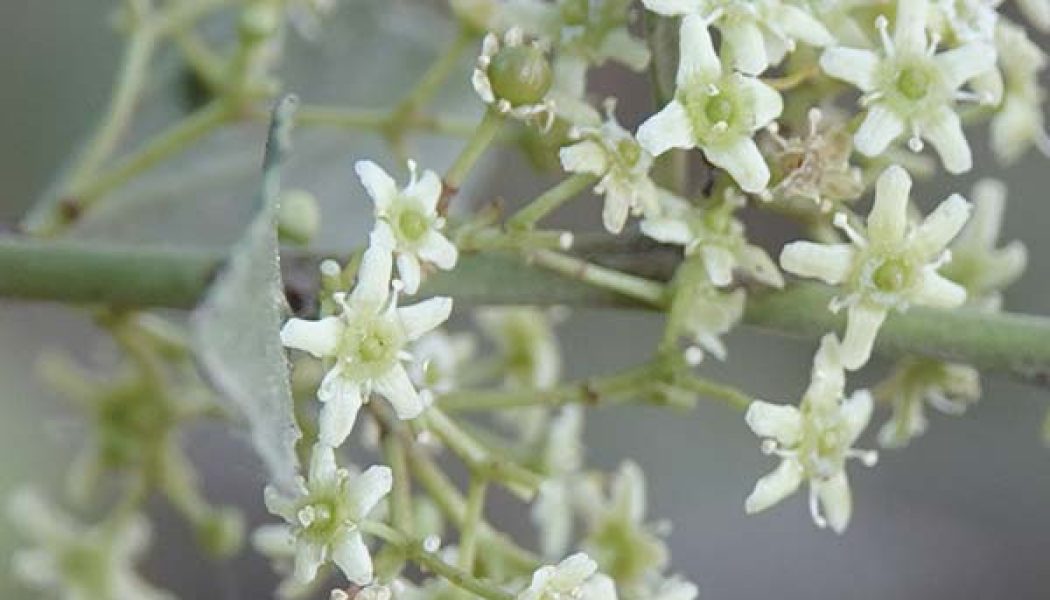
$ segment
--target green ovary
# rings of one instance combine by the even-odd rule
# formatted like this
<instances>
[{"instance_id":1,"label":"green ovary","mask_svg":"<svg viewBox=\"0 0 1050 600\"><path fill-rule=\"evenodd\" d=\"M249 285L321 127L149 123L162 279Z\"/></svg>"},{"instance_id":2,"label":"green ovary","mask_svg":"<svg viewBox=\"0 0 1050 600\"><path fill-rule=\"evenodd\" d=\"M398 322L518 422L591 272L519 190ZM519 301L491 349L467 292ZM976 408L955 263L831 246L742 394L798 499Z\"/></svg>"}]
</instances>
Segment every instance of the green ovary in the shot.
<instances>
[{"instance_id":1,"label":"green ovary","mask_svg":"<svg viewBox=\"0 0 1050 600\"><path fill-rule=\"evenodd\" d=\"M716 124L722 122L729 123L735 112L735 107L733 102L722 94L711 97L704 108L705 115L710 122Z\"/></svg>"},{"instance_id":2,"label":"green ovary","mask_svg":"<svg viewBox=\"0 0 1050 600\"><path fill-rule=\"evenodd\" d=\"M896 292L904 288L908 283L911 278L911 268L903 259L897 258L893 258L885 261L875 269L872 275L872 281L877 288L883 292Z\"/></svg>"},{"instance_id":3,"label":"green ovary","mask_svg":"<svg viewBox=\"0 0 1050 600\"><path fill-rule=\"evenodd\" d=\"M501 50L494 55L487 71L493 92L497 97L509 101L513 106L532 105L543 100L552 83L552 74L550 65L542 50L529 46L509 46Z\"/></svg>"},{"instance_id":4,"label":"green ovary","mask_svg":"<svg viewBox=\"0 0 1050 600\"><path fill-rule=\"evenodd\" d=\"M429 228L429 222L425 216L416 210L407 209L400 212L396 219L396 226L401 238L408 241L417 241L425 235Z\"/></svg>"},{"instance_id":5,"label":"green ovary","mask_svg":"<svg viewBox=\"0 0 1050 600\"><path fill-rule=\"evenodd\" d=\"M895 84L901 95L910 100L917 100L921 99L927 95L930 89L932 82L932 78L930 74L927 70L920 67L911 66L901 69L896 79Z\"/></svg>"}]
</instances>

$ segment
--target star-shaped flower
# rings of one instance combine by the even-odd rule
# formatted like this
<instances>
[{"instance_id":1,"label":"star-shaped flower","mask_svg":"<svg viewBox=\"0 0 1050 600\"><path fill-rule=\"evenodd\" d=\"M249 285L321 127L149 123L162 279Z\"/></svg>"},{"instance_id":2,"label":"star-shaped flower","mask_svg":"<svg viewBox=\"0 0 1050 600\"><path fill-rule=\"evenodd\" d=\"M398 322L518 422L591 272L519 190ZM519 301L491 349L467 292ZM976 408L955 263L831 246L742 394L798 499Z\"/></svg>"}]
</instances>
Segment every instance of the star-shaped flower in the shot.
<instances>
[{"instance_id":1,"label":"star-shaped flower","mask_svg":"<svg viewBox=\"0 0 1050 600\"><path fill-rule=\"evenodd\" d=\"M672 148L688 149L699 147L711 163L726 170L744 191L756 193L764 190L770 178L769 169L752 137L755 131L766 126L782 113L783 103L778 92L756 78L724 70L704 21L699 15L689 14L683 18L680 34L680 60L677 72L675 97L664 108L641 125L636 136L642 147L656 157Z\"/></svg>"},{"instance_id":2,"label":"star-shaped flower","mask_svg":"<svg viewBox=\"0 0 1050 600\"><path fill-rule=\"evenodd\" d=\"M827 46L835 41L831 34L819 19L803 8L778 0L642 0L646 8L663 16L697 16L718 29L726 46L725 50L735 68L750 75L759 75L772 65L778 64L790 50L794 50L797 40L815 46Z\"/></svg>"},{"instance_id":3,"label":"star-shaped flower","mask_svg":"<svg viewBox=\"0 0 1050 600\"><path fill-rule=\"evenodd\" d=\"M149 522L137 513L123 520L86 527L60 511L34 490L24 489L15 493L9 501L8 512L12 524L37 545L33 549L17 551L12 558L12 566L16 577L38 590L55 592L63 600L173 600L174 596L147 583L135 572L133 564L145 551L150 535Z\"/></svg>"},{"instance_id":4,"label":"star-shaped flower","mask_svg":"<svg viewBox=\"0 0 1050 600\"><path fill-rule=\"evenodd\" d=\"M620 125L614 114L615 102L606 102L607 120L600 128L578 128L572 133L579 141L560 150L560 158L563 167L567 172L592 174L601 178L594 189L595 193L604 195L603 224L610 233L621 233L629 213L652 215L658 214L657 188L648 175L653 162L653 156L640 146L633 136Z\"/></svg>"},{"instance_id":5,"label":"star-shaped flower","mask_svg":"<svg viewBox=\"0 0 1050 600\"><path fill-rule=\"evenodd\" d=\"M935 359L913 357L901 360L891 375L874 389L875 397L881 401L889 403L892 408L892 417L879 429L878 440L880 445L889 448L901 448L926 431L928 423L925 413L926 403L946 415L960 415L980 398L981 388L978 370L968 365L951 363Z\"/></svg>"},{"instance_id":6,"label":"star-shaped flower","mask_svg":"<svg viewBox=\"0 0 1050 600\"><path fill-rule=\"evenodd\" d=\"M307 478L299 478L295 495L286 495L272 486L267 487L265 493L266 506L272 514L282 517L287 522L286 535L295 548L293 579L300 583L308 583L314 580L320 566L330 561L334 562L351 582L360 585L370 584L373 577L372 559L359 528L360 524L392 488L392 472L387 466L372 466L359 476L351 476L348 470L337 467L334 451L331 447L318 443L313 449Z\"/></svg>"},{"instance_id":7,"label":"star-shaped flower","mask_svg":"<svg viewBox=\"0 0 1050 600\"><path fill-rule=\"evenodd\" d=\"M848 400L844 398L845 377L837 338L832 334L826 334L814 359L810 385L803 397L799 407L756 401L751 404L746 414L746 422L755 434L763 439L763 453L778 455L782 461L776 469L759 480L745 502L746 513L752 514L765 510L795 492L804 480L809 483L809 505L813 521L821 528L829 526L837 533L842 533L847 527L852 511L852 501L845 467L848 459L857 458L870 467L877 461L877 453L857 450L852 447L869 422L873 407L872 396L865 390L856 391Z\"/></svg>"},{"instance_id":8,"label":"star-shaped flower","mask_svg":"<svg viewBox=\"0 0 1050 600\"><path fill-rule=\"evenodd\" d=\"M835 224L846 231L852 243L823 244L799 240L785 245L779 261L785 270L800 276L816 278L841 287L844 297L834 299L830 307L833 312L848 306L847 326L842 346L843 364L850 370L858 369L868 361L877 332L891 309L904 310L911 304L945 308L957 307L966 300L966 289L937 273L938 269L951 258L945 248L969 219L970 205L961 195L954 194L943 202L917 226L909 225L908 210L911 180L904 168L894 165L885 170L877 181L875 202L867 220L867 237L850 226L844 213L836 213Z\"/></svg>"},{"instance_id":9,"label":"star-shaped flower","mask_svg":"<svg viewBox=\"0 0 1050 600\"><path fill-rule=\"evenodd\" d=\"M375 203L376 222L374 240L394 252L397 258L398 273L404 285L405 294L414 294L418 290L421 279L421 262L431 263L443 270L453 269L458 257L457 248L441 233L446 221L436 211L442 192L442 185L438 176L431 170L425 170L419 178L414 160L408 163L411 174L410 183L400 191L393 179L373 161L358 161L355 166L358 176Z\"/></svg>"},{"instance_id":10,"label":"star-shaped flower","mask_svg":"<svg viewBox=\"0 0 1050 600\"><path fill-rule=\"evenodd\" d=\"M317 393L319 400L324 403L320 421L320 440L333 447L341 445L352 429L359 409L373 391L389 400L401 420L415 418L423 411L426 403L412 383L402 361L412 357L404 350L407 344L443 323L451 315L452 299L445 297L436 297L405 307L397 307L397 294L391 292L390 279L392 260L389 250L373 243L365 253L360 266L357 285L349 295L338 294L336 298L342 313L315 321L294 318L286 322L281 332L282 343L288 347L305 351L316 357L334 360L334 364L322 380Z\"/></svg>"},{"instance_id":11,"label":"star-shaped flower","mask_svg":"<svg viewBox=\"0 0 1050 600\"><path fill-rule=\"evenodd\" d=\"M994 68L996 57L995 47L983 41L971 41L941 53L936 54L936 40L930 44L926 30L929 12L927 0L899 0L893 37L888 36L886 19L880 16L877 23L883 46L882 54L859 48L833 47L825 50L820 60L821 67L830 76L850 83L865 93L860 102L867 107L867 115L854 137L856 149L868 157L882 154L891 143L910 129L909 147L914 151L921 151L923 137L933 145L946 169L953 174L968 171L972 165L971 152L954 107L957 99L992 100L960 92L960 88L968 81Z\"/></svg>"},{"instance_id":12,"label":"star-shaped flower","mask_svg":"<svg viewBox=\"0 0 1050 600\"><path fill-rule=\"evenodd\" d=\"M517 600L616 600L617 596L614 584L607 576L597 572L597 564L585 554L577 553L565 559L557 565L548 565L541 567L534 572L530 585L516 596Z\"/></svg>"}]
</instances>

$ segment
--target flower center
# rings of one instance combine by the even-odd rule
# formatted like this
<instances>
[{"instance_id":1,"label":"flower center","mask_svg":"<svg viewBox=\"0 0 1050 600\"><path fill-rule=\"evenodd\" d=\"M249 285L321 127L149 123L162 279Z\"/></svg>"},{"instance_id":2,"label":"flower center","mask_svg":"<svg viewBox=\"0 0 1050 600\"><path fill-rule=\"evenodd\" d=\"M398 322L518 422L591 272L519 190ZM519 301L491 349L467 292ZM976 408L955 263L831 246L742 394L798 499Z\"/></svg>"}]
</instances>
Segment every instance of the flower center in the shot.
<instances>
[{"instance_id":1,"label":"flower center","mask_svg":"<svg viewBox=\"0 0 1050 600\"><path fill-rule=\"evenodd\" d=\"M632 167L637 164L641 156L641 149L638 143L629 139L625 139L618 142L616 148L616 152L627 167Z\"/></svg>"},{"instance_id":2,"label":"flower center","mask_svg":"<svg viewBox=\"0 0 1050 600\"><path fill-rule=\"evenodd\" d=\"M900 290L907 284L910 273L909 267L904 260L898 258L894 258L885 261L875 269L872 275L872 280L874 284L880 291L887 292L895 292Z\"/></svg>"},{"instance_id":3,"label":"flower center","mask_svg":"<svg viewBox=\"0 0 1050 600\"><path fill-rule=\"evenodd\" d=\"M918 100L926 96L929 91L931 80L930 74L924 69L916 67L905 67L900 72L897 78L896 84L898 89L903 96L911 100Z\"/></svg>"},{"instance_id":4,"label":"flower center","mask_svg":"<svg viewBox=\"0 0 1050 600\"><path fill-rule=\"evenodd\" d=\"M426 233L429 228L429 224L425 216L418 211L414 210L405 210L398 215L397 222L397 227L399 232L403 238L409 241L417 241Z\"/></svg>"},{"instance_id":5,"label":"flower center","mask_svg":"<svg viewBox=\"0 0 1050 600\"><path fill-rule=\"evenodd\" d=\"M721 94L710 97L704 108L705 115L712 123L729 122L734 113L734 103L724 95Z\"/></svg>"},{"instance_id":6,"label":"flower center","mask_svg":"<svg viewBox=\"0 0 1050 600\"><path fill-rule=\"evenodd\" d=\"M367 336L361 340L359 347L359 355L364 362L376 362L383 358L386 353L387 347L387 341L375 334Z\"/></svg>"},{"instance_id":7,"label":"flower center","mask_svg":"<svg viewBox=\"0 0 1050 600\"><path fill-rule=\"evenodd\" d=\"M552 84L552 74L550 65L544 53L537 48L529 46L508 46L497 52L493 57L487 71L494 94L499 98L507 100L514 106L530 105L541 102Z\"/></svg>"}]
</instances>

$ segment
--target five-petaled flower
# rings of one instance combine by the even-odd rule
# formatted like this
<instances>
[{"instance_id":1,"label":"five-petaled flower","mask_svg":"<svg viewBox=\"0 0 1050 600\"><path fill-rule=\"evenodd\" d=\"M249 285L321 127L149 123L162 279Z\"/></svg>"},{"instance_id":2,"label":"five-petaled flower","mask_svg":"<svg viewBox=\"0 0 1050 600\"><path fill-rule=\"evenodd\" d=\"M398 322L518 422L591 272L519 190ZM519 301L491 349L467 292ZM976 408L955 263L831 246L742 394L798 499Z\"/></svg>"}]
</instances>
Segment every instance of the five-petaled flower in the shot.
<instances>
[{"instance_id":1,"label":"five-petaled flower","mask_svg":"<svg viewBox=\"0 0 1050 600\"><path fill-rule=\"evenodd\" d=\"M804 479L809 483L809 507L815 523L820 527L830 526L835 532L842 533L847 527L852 511L852 501L845 467L847 459L857 458L870 467L878 460L876 452L856 450L853 445L866 427L872 414L873 400L867 389L858 391L848 398L844 398L845 378L838 341L834 334L826 334L814 359L811 381L799 407L755 401L748 408L745 421L755 434L763 439L762 452L779 456L782 462L776 469L759 480L745 502L746 513L752 514L765 510L795 492Z\"/></svg>"},{"instance_id":2,"label":"five-petaled flower","mask_svg":"<svg viewBox=\"0 0 1050 600\"><path fill-rule=\"evenodd\" d=\"M633 136L620 125L614 114L615 102L607 102L607 121L599 128L578 128L572 133L581 140L560 150L560 158L563 168L568 172L589 173L601 178L593 191L604 195L605 201L602 215L605 228L612 233L621 233L629 213L655 215L659 213L657 188L648 175L654 159L652 155L640 146Z\"/></svg>"},{"instance_id":3,"label":"five-petaled flower","mask_svg":"<svg viewBox=\"0 0 1050 600\"><path fill-rule=\"evenodd\" d=\"M936 55L937 38L931 43L927 40L928 0L898 0L894 37L889 36L885 17L879 16L877 24L884 48L882 54L867 49L836 47L826 49L820 60L821 67L829 76L849 82L865 93L860 102L867 107L867 115L854 137L856 149L866 156L879 156L895 140L910 129L909 147L914 151L921 151L923 137L934 146L946 170L952 173L968 172L972 165L972 155L954 107L956 99L994 100L959 91L962 85L994 68L996 59L995 47L985 41L971 41Z\"/></svg>"},{"instance_id":4,"label":"five-petaled flower","mask_svg":"<svg viewBox=\"0 0 1050 600\"><path fill-rule=\"evenodd\" d=\"M966 289L938 273L938 268L950 259L950 253L944 249L965 224L970 215L970 204L960 195L954 194L943 202L917 226L909 226L908 210L911 179L901 167L893 165L884 171L877 181L874 205L868 218L866 238L848 223L845 213L836 214L835 223L847 233L852 243L821 244L807 241L797 241L785 245L780 257L781 267L799 276L818 278L829 284L841 286L845 296L832 300L831 311L848 306L847 326L842 346L843 364L850 370L858 369L868 361L877 332L891 309L904 310L911 304L945 308L957 307L966 300Z\"/></svg>"},{"instance_id":5,"label":"five-petaled flower","mask_svg":"<svg viewBox=\"0 0 1050 600\"><path fill-rule=\"evenodd\" d=\"M265 493L265 503L270 513L282 517L287 522L286 537L295 548L293 578L300 583L308 583L314 580L320 566L330 561L334 562L351 582L360 585L368 585L374 576L371 556L360 531L360 524L392 488L392 472L387 466L374 465L358 476L351 476L348 470L337 467L333 448L319 443L313 449L307 478L300 477L297 482L298 488L293 496L286 495L273 486L267 486Z\"/></svg>"},{"instance_id":6,"label":"five-petaled flower","mask_svg":"<svg viewBox=\"0 0 1050 600\"><path fill-rule=\"evenodd\" d=\"M418 178L415 161L409 161L410 182L403 190L399 190L394 180L380 167L372 161L363 160L356 163L355 168L359 178L374 201L376 221L373 240L394 252L397 258L398 273L404 285L405 294L414 294L418 290L421 279L421 261L432 263L444 271L453 268L458 258L457 248L440 232L446 221L436 212L442 192L442 185L438 176L431 170L426 170Z\"/></svg>"},{"instance_id":7,"label":"five-petaled flower","mask_svg":"<svg viewBox=\"0 0 1050 600\"><path fill-rule=\"evenodd\" d=\"M517 600L560 600L564 599L581 600L616 600L617 596L615 586L609 577L597 572L597 564L584 553L577 553L563 560L557 565L542 566L534 572L530 585L516 596Z\"/></svg>"},{"instance_id":8,"label":"five-petaled flower","mask_svg":"<svg viewBox=\"0 0 1050 600\"><path fill-rule=\"evenodd\" d=\"M784 107L779 92L756 78L724 70L703 18L695 14L688 14L683 20L680 32L680 60L677 72L675 97L664 108L641 125L636 136L642 146L656 157L673 148L689 149L699 147L711 163L726 170L744 191L754 193L764 191L770 179L769 168L752 137L755 131L767 125L780 115Z\"/></svg>"},{"instance_id":9,"label":"five-petaled flower","mask_svg":"<svg viewBox=\"0 0 1050 600\"><path fill-rule=\"evenodd\" d=\"M359 409L373 391L381 395L392 404L399 418L410 419L419 415L426 406L424 397L413 385L402 361L412 358L404 349L407 344L443 323L451 315L452 299L445 297L436 297L409 306L397 307L397 293L392 293L390 280L392 260L389 250L380 244L373 243L363 256L356 286L349 295L337 294L335 298L341 309L340 314L313 321L294 318L286 322L280 334L285 346L305 351L319 358L335 359L335 363L322 380L316 395L324 403L320 421L320 441L333 447L341 445L353 427Z\"/></svg>"}]
</instances>

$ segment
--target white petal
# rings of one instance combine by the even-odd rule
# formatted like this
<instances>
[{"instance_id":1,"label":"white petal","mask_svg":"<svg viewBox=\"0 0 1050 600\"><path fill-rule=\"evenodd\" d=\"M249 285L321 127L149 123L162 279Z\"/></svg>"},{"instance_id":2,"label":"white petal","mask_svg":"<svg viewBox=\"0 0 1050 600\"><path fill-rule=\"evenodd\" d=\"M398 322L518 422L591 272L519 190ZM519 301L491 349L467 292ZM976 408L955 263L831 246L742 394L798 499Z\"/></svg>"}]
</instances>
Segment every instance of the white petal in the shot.
<instances>
[{"instance_id":1,"label":"white petal","mask_svg":"<svg viewBox=\"0 0 1050 600\"><path fill-rule=\"evenodd\" d=\"M387 399L393 407L399 419L406 420L418 417L425 408L424 402L413 385L404 367L400 364L395 364L389 370L373 380L374 391Z\"/></svg>"},{"instance_id":2,"label":"white petal","mask_svg":"<svg viewBox=\"0 0 1050 600\"><path fill-rule=\"evenodd\" d=\"M548 558L562 556L571 542L573 517L572 510L572 504L567 487L562 479L546 480L540 487L538 494L530 513L533 522L539 531L540 543L543 555Z\"/></svg>"},{"instance_id":3,"label":"white petal","mask_svg":"<svg viewBox=\"0 0 1050 600\"><path fill-rule=\"evenodd\" d=\"M446 237L436 230L430 230L425 236L417 250L418 255L423 259L435 265L439 268L445 270L453 269L458 259L458 251L455 245L450 242Z\"/></svg>"},{"instance_id":4,"label":"white petal","mask_svg":"<svg viewBox=\"0 0 1050 600\"><path fill-rule=\"evenodd\" d=\"M375 223L369 237L369 245L376 246L385 249L389 252L393 252L397 248L398 244L397 238L389 222L384 219L378 219Z\"/></svg>"},{"instance_id":5,"label":"white petal","mask_svg":"<svg viewBox=\"0 0 1050 600\"><path fill-rule=\"evenodd\" d=\"M959 116L949 106L942 106L934 111L929 116L925 115L916 122L922 136L928 140L935 148L946 170L951 173L956 174L969 171L972 167L972 154L964 133Z\"/></svg>"},{"instance_id":6,"label":"white petal","mask_svg":"<svg viewBox=\"0 0 1050 600\"><path fill-rule=\"evenodd\" d=\"M649 10L655 13L665 16L682 16L699 11L702 5L702 0L643 0L643 5Z\"/></svg>"},{"instance_id":7,"label":"white petal","mask_svg":"<svg viewBox=\"0 0 1050 600\"><path fill-rule=\"evenodd\" d=\"M353 520L358 521L365 519L385 496L391 492L393 478L391 469L384 465L373 465L363 473L352 480L348 496L349 508L350 515Z\"/></svg>"},{"instance_id":8,"label":"white petal","mask_svg":"<svg viewBox=\"0 0 1050 600\"><path fill-rule=\"evenodd\" d=\"M868 233L871 240L889 244L896 244L903 240L908 223L908 211L912 181L907 172L898 165L891 165L879 177L876 184L876 197L867 220Z\"/></svg>"},{"instance_id":9,"label":"white petal","mask_svg":"<svg viewBox=\"0 0 1050 600\"><path fill-rule=\"evenodd\" d=\"M846 332L841 345L841 354L843 366L850 370L857 370L868 362L877 333L887 315L887 309L861 302L848 307Z\"/></svg>"},{"instance_id":10,"label":"white petal","mask_svg":"<svg viewBox=\"0 0 1050 600\"><path fill-rule=\"evenodd\" d=\"M802 8L785 4L774 7L775 25L789 35L792 39L800 40L810 45L820 47L835 43L835 39L825 26L814 16Z\"/></svg>"},{"instance_id":11,"label":"white petal","mask_svg":"<svg viewBox=\"0 0 1050 600\"><path fill-rule=\"evenodd\" d=\"M332 373L338 373L328 381L323 382L317 396L323 403L319 419L319 440L326 445L333 447L341 446L352 430L358 413L363 402L360 386L356 382L351 382L333 369Z\"/></svg>"},{"instance_id":12,"label":"white petal","mask_svg":"<svg viewBox=\"0 0 1050 600\"><path fill-rule=\"evenodd\" d=\"M824 51L820 59L821 68L830 76L850 83L864 92L873 91L876 85L876 73L881 59L878 55L868 50L842 47L832 47Z\"/></svg>"},{"instance_id":13,"label":"white petal","mask_svg":"<svg viewBox=\"0 0 1050 600\"><path fill-rule=\"evenodd\" d=\"M397 313L408 339L413 340L417 339L424 334L436 328L447 320L450 316L453 300L448 297L434 297L412 305L397 308Z\"/></svg>"},{"instance_id":14,"label":"white petal","mask_svg":"<svg viewBox=\"0 0 1050 600\"><path fill-rule=\"evenodd\" d=\"M627 29L615 29L607 34L601 44L599 52L602 56L621 63L631 70L638 72L643 70L649 65L650 53L646 44L640 40L632 36Z\"/></svg>"},{"instance_id":15,"label":"white petal","mask_svg":"<svg viewBox=\"0 0 1050 600\"><path fill-rule=\"evenodd\" d=\"M873 401L871 393L866 390L859 390L843 402L840 410L840 414L846 426L847 438L851 446L860 436L870 421L873 410Z\"/></svg>"},{"instance_id":16,"label":"white petal","mask_svg":"<svg viewBox=\"0 0 1050 600\"><path fill-rule=\"evenodd\" d=\"M617 234L621 232L625 224L632 205L631 191L614 181L608 181L608 177L604 181L605 195L602 214L603 225L609 233Z\"/></svg>"},{"instance_id":17,"label":"white petal","mask_svg":"<svg viewBox=\"0 0 1050 600\"><path fill-rule=\"evenodd\" d=\"M643 234L661 243L685 246L693 240L693 235L688 225L682 220L666 217L659 217L643 220L640 225L641 230Z\"/></svg>"},{"instance_id":18,"label":"white petal","mask_svg":"<svg viewBox=\"0 0 1050 600\"><path fill-rule=\"evenodd\" d=\"M924 256L932 258L942 251L959 232L963 228L970 216L972 207L970 203L958 194L953 194L934 209L922 222L916 229L912 238L912 248Z\"/></svg>"},{"instance_id":19,"label":"white petal","mask_svg":"<svg viewBox=\"0 0 1050 600\"><path fill-rule=\"evenodd\" d=\"M826 283L834 285L843 282L849 274L856 252L852 245L847 243L833 244L823 244L807 241L796 241L785 245L780 256L780 264L783 269L798 276L820 279Z\"/></svg>"},{"instance_id":20,"label":"white petal","mask_svg":"<svg viewBox=\"0 0 1050 600\"><path fill-rule=\"evenodd\" d=\"M477 68L472 71L471 82L474 89L483 102L490 104L494 103L496 99L492 90L491 83L486 72L479 68Z\"/></svg>"},{"instance_id":21,"label":"white petal","mask_svg":"<svg viewBox=\"0 0 1050 600\"><path fill-rule=\"evenodd\" d=\"M777 288L783 287L784 281L782 274L776 264L764 249L753 245L747 245L739 252L737 257L741 268L747 272L754 279L766 285Z\"/></svg>"},{"instance_id":22,"label":"white petal","mask_svg":"<svg viewBox=\"0 0 1050 600\"><path fill-rule=\"evenodd\" d=\"M791 460L782 460L776 469L758 480L753 490L745 502L745 513L752 514L763 511L777 503L793 493L798 489L802 479L802 470L796 462Z\"/></svg>"},{"instance_id":23,"label":"white petal","mask_svg":"<svg viewBox=\"0 0 1050 600\"><path fill-rule=\"evenodd\" d=\"M296 547L293 571L293 578L303 584L310 583L316 578L317 572L324 560L325 549L322 545L299 538L296 543Z\"/></svg>"},{"instance_id":24,"label":"white petal","mask_svg":"<svg viewBox=\"0 0 1050 600\"><path fill-rule=\"evenodd\" d=\"M636 463L628 460L621 464L612 485L611 495L616 507L616 511L631 523L640 523L644 520L646 509L646 487L644 474Z\"/></svg>"},{"instance_id":25,"label":"white petal","mask_svg":"<svg viewBox=\"0 0 1050 600\"><path fill-rule=\"evenodd\" d=\"M983 248L993 249L1001 228L1007 193L1006 185L1000 180L989 178L984 178L976 183L973 188L972 196L974 204L973 213L964 230L956 240L956 244L963 243L974 244Z\"/></svg>"},{"instance_id":26,"label":"white petal","mask_svg":"<svg viewBox=\"0 0 1050 600\"><path fill-rule=\"evenodd\" d=\"M724 19L719 21L719 28L728 47L729 56L734 66L743 73L751 75L758 75L765 71L769 65L762 33L758 26L753 20L745 19Z\"/></svg>"},{"instance_id":27,"label":"white petal","mask_svg":"<svg viewBox=\"0 0 1050 600\"><path fill-rule=\"evenodd\" d=\"M407 187L404 194L417 199L428 214L434 214L441 196L443 187L440 179L434 171L426 169L418 179Z\"/></svg>"},{"instance_id":28,"label":"white petal","mask_svg":"<svg viewBox=\"0 0 1050 600\"><path fill-rule=\"evenodd\" d=\"M929 12L929 5L928 0L904 0L896 2L897 10L894 21L894 43L899 54L920 54L927 51L927 39L926 30Z\"/></svg>"},{"instance_id":29,"label":"white petal","mask_svg":"<svg viewBox=\"0 0 1050 600\"><path fill-rule=\"evenodd\" d=\"M752 127L756 129L764 127L782 114L783 110L783 99L778 91L756 78L748 77L738 77L737 81L740 87L747 89L752 99L753 120Z\"/></svg>"},{"instance_id":30,"label":"white petal","mask_svg":"<svg viewBox=\"0 0 1050 600\"><path fill-rule=\"evenodd\" d=\"M357 282L350 296L350 302L357 305L372 307L379 307L385 303L389 294L392 265L392 255L389 249L373 244L365 251L358 271Z\"/></svg>"},{"instance_id":31,"label":"white petal","mask_svg":"<svg viewBox=\"0 0 1050 600\"><path fill-rule=\"evenodd\" d=\"M355 170L359 178L374 202L377 210L385 210L396 197L398 192L396 183L382 168L372 161L368 160L363 160L355 162Z\"/></svg>"},{"instance_id":32,"label":"white petal","mask_svg":"<svg viewBox=\"0 0 1050 600\"><path fill-rule=\"evenodd\" d=\"M950 88L955 89L977 76L993 69L996 63L996 50L991 44L980 42L972 42L962 46L948 50L935 56L935 60L939 68L940 73L944 76Z\"/></svg>"},{"instance_id":33,"label":"white petal","mask_svg":"<svg viewBox=\"0 0 1050 600\"><path fill-rule=\"evenodd\" d=\"M611 578L601 573L597 573L592 577L582 584L579 590L579 600L617 600L617 595L615 585Z\"/></svg>"},{"instance_id":34,"label":"white petal","mask_svg":"<svg viewBox=\"0 0 1050 600\"><path fill-rule=\"evenodd\" d=\"M366 585L372 582L373 574L373 565L369 551L358 531L354 530L345 534L332 545L332 559L350 582L360 585Z\"/></svg>"},{"instance_id":35,"label":"white petal","mask_svg":"<svg viewBox=\"0 0 1050 600\"><path fill-rule=\"evenodd\" d=\"M332 356L335 352L345 328L343 318L331 316L315 321L294 318L290 319L285 323L280 332L281 341L283 346L304 351L318 358Z\"/></svg>"},{"instance_id":36,"label":"white petal","mask_svg":"<svg viewBox=\"0 0 1050 600\"><path fill-rule=\"evenodd\" d=\"M315 444L311 451L309 470L308 477L311 484L319 483L324 484L332 483L337 480L338 469L333 448L324 444Z\"/></svg>"},{"instance_id":37,"label":"white petal","mask_svg":"<svg viewBox=\"0 0 1050 600\"><path fill-rule=\"evenodd\" d=\"M823 510L824 517L833 531L840 534L844 532L850 520L852 505L851 495L847 477L844 471L840 471L826 481L813 482Z\"/></svg>"},{"instance_id":38,"label":"white petal","mask_svg":"<svg viewBox=\"0 0 1050 600\"><path fill-rule=\"evenodd\" d=\"M548 589L561 592L568 592L576 588L597 571L597 563L582 552L568 557L558 564L548 583Z\"/></svg>"},{"instance_id":39,"label":"white petal","mask_svg":"<svg viewBox=\"0 0 1050 600\"><path fill-rule=\"evenodd\" d=\"M905 123L898 115L881 105L876 103L870 106L866 116L854 137L855 146L858 151L867 156L876 156L885 151L889 144L900 136L904 131Z\"/></svg>"},{"instance_id":40,"label":"white petal","mask_svg":"<svg viewBox=\"0 0 1050 600\"><path fill-rule=\"evenodd\" d=\"M681 26L679 43L680 49L680 60L676 75L676 83L679 87L697 84L697 80L705 82L720 76L722 68L720 59L714 48L712 39L705 20L696 13L683 18Z\"/></svg>"},{"instance_id":41,"label":"white petal","mask_svg":"<svg viewBox=\"0 0 1050 600\"><path fill-rule=\"evenodd\" d=\"M923 270L922 280L915 292L910 298L915 304L939 308L956 308L965 302L967 295L966 289L958 284L948 279L931 269Z\"/></svg>"},{"instance_id":42,"label":"white petal","mask_svg":"<svg viewBox=\"0 0 1050 600\"><path fill-rule=\"evenodd\" d=\"M716 287L723 287L729 285L732 281L732 274L735 263L735 257L726 248L716 245L705 245L702 249L702 257L706 270L711 281Z\"/></svg>"},{"instance_id":43,"label":"white petal","mask_svg":"<svg viewBox=\"0 0 1050 600\"><path fill-rule=\"evenodd\" d=\"M404 292L409 295L415 294L419 288L421 280L421 267L418 259L413 253L407 252L398 252L397 257L398 275L404 287Z\"/></svg>"},{"instance_id":44,"label":"white petal","mask_svg":"<svg viewBox=\"0 0 1050 600\"><path fill-rule=\"evenodd\" d=\"M745 420L750 429L759 437L774 439L781 444L789 447L794 445L800 440L802 419L800 412L795 406L775 404L762 401L753 401L749 406L745 416Z\"/></svg>"},{"instance_id":45,"label":"white petal","mask_svg":"<svg viewBox=\"0 0 1050 600\"><path fill-rule=\"evenodd\" d=\"M826 409L836 408L844 394L845 386L845 374L843 369L841 345L835 334L829 333L823 336L818 350L814 357L811 375L810 383L805 392L803 398L808 405Z\"/></svg>"},{"instance_id":46,"label":"white petal","mask_svg":"<svg viewBox=\"0 0 1050 600\"><path fill-rule=\"evenodd\" d=\"M600 144L592 140L586 140L564 147L560 150L559 155L562 166L565 171L575 173L590 173L596 175L602 175L606 172L608 165L605 150Z\"/></svg>"},{"instance_id":47,"label":"white petal","mask_svg":"<svg viewBox=\"0 0 1050 600\"><path fill-rule=\"evenodd\" d=\"M741 136L724 144L704 147L704 153L710 162L726 170L743 190L750 193L759 193L765 189L770 178L770 173L767 165L755 142L750 137Z\"/></svg>"},{"instance_id":48,"label":"white petal","mask_svg":"<svg viewBox=\"0 0 1050 600\"><path fill-rule=\"evenodd\" d=\"M656 157L672 148L688 149L697 146L691 123L682 105L675 100L671 100L662 110L648 118L639 128L637 134L637 141L651 154Z\"/></svg>"}]
</instances>

